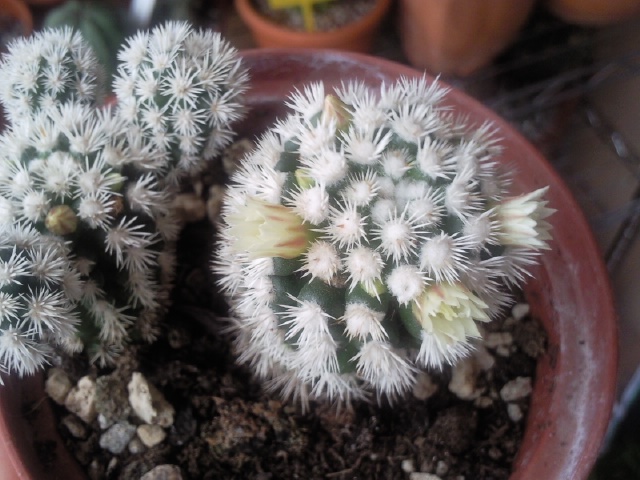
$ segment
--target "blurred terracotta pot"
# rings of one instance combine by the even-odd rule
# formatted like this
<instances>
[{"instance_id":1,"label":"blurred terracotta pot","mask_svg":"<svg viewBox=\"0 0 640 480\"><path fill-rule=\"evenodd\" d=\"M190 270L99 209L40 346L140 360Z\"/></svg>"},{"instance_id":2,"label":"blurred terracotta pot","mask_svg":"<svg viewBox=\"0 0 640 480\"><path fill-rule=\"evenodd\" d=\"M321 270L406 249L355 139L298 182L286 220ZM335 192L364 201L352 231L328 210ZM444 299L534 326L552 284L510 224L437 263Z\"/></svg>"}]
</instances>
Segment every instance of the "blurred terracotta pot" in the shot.
<instances>
[{"instance_id":1,"label":"blurred terracotta pot","mask_svg":"<svg viewBox=\"0 0 640 480\"><path fill-rule=\"evenodd\" d=\"M570 23L595 26L602 26L624 21L640 14L640 0L546 0L546 6L553 13L562 19Z\"/></svg>"},{"instance_id":2,"label":"blurred terracotta pot","mask_svg":"<svg viewBox=\"0 0 640 480\"><path fill-rule=\"evenodd\" d=\"M367 53L371 50L379 27L390 8L392 0L377 0L376 5L367 15L345 26L329 31L304 32L290 29L267 18L259 13L252 4L250 0L234 0L235 7L239 15L250 30L258 47L311 48L325 48Z\"/></svg>"},{"instance_id":3,"label":"blurred terracotta pot","mask_svg":"<svg viewBox=\"0 0 640 480\"><path fill-rule=\"evenodd\" d=\"M31 34L33 30L33 18L30 10L23 0L0 0L0 14L3 23L2 27L6 31L10 25L12 29L16 24L20 25L21 33L22 35L27 36Z\"/></svg>"},{"instance_id":4,"label":"blurred terracotta pot","mask_svg":"<svg viewBox=\"0 0 640 480\"><path fill-rule=\"evenodd\" d=\"M538 363L536 378L523 441L514 465L511 480L586 480L596 458L607 427L615 394L617 349L616 318L608 277L597 247L582 212L558 175L542 156L514 129L481 104L455 89L450 89L445 101L455 113L467 115L471 124L480 125L490 121L498 128L503 139L504 152L499 161L508 162L518 173L513 182L513 194L532 191L542 186L549 186L548 203L559 211L551 218L554 228L554 240L525 288L525 295L534 315L541 321L548 335L548 350ZM339 87L343 81L357 79L373 86L394 81L400 76L417 79L422 73L408 67L373 57L340 52L289 50L254 50L242 52L244 59L251 72L252 88L248 95L249 119L239 125L238 136L257 136L287 111L283 101L293 90L313 81L324 81L327 87ZM0 392L0 479L76 480L84 478L55 433L53 416L43 392L41 378L19 381L12 379ZM36 460L34 441L57 441L52 464L45 471ZM30 412L28 421L23 412Z\"/></svg>"},{"instance_id":5,"label":"blurred terracotta pot","mask_svg":"<svg viewBox=\"0 0 640 480\"><path fill-rule=\"evenodd\" d=\"M403 50L410 63L416 67L423 68L434 74L465 76L490 63L516 36L528 18L536 0L495 0L487 1L465 0L398 0L398 28Z\"/></svg>"}]
</instances>

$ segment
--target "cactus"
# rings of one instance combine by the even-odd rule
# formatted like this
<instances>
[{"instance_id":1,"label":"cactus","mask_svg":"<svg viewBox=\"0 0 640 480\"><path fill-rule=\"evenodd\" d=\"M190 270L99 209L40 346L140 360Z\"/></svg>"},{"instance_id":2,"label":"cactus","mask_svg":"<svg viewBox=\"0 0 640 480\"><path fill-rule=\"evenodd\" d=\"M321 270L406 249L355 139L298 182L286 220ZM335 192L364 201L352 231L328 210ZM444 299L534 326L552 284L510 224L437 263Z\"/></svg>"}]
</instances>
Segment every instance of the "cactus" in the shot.
<instances>
[{"instance_id":1,"label":"cactus","mask_svg":"<svg viewBox=\"0 0 640 480\"><path fill-rule=\"evenodd\" d=\"M74 72L72 65L96 65L95 58L82 38L68 29L46 31L37 37L15 43L0 66L0 77L12 79L2 98L12 123L0 137L0 294L0 371L28 374L44 363L55 344L72 351L85 350L91 361L107 366L129 341L154 340L159 323L168 306L175 261L175 243L182 227L171 205L177 188L165 179L181 177L173 171L182 165L165 162L176 144L153 144L159 132L141 132L131 126L130 118L123 115L134 104L120 89L119 101L128 107L99 107L82 82L91 74ZM212 100L210 90L242 93L246 76L233 50L218 37L193 32L187 24L171 23L134 38L149 36L166 49L173 67L152 74L161 85L174 84L176 72L189 63L180 52L184 41L195 38L199 54L209 62L209 84L190 72L180 85L186 91L194 89L203 96L164 104L157 112L158 122L169 125L178 120L177 111L183 101L199 104ZM238 103L228 105L229 111L214 127L205 123L198 125L198 141L205 143L211 132L228 128L226 120L241 114L232 110ZM32 296L52 301L50 307L43 303L47 318L39 322L24 305ZM29 86L23 82L24 72L38 72ZM134 83L148 70L130 71ZM227 85L229 70L235 71L234 87ZM36 63L23 65L16 56L31 52L22 59ZM208 47L198 42L203 40L218 40ZM66 62L70 58L82 58L82 62ZM230 96L229 101L240 102L239 98ZM198 160L193 152L193 165ZM141 101L139 108L149 104Z\"/></svg>"},{"instance_id":2,"label":"cactus","mask_svg":"<svg viewBox=\"0 0 640 480\"><path fill-rule=\"evenodd\" d=\"M219 34L208 31L193 31L185 22L170 22L148 33L140 32L132 37L118 55L121 62L114 85L117 102L118 114L128 122L130 131L139 139L138 148L151 168L162 170L167 174L168 183L174 183L187 174L197 174L203 164L201 160L214 158L229 144L233 136L232 124L245 114L241 99L248 82L247 72L236 57L236 52ZM153 157L146 154L151 148L154 153Z\"/></svg>"},{"instance_id":3,"label":"cactus","mask_svg":"<svg viewBox=\"0 0 640 480\"><path fill-rule=\"evenodd\" d=\"M423 80L403 79L392 85L383 85L378 92L353 82L325 96L325 87L319 82L294 93L287 103L294 111L265 134L232 178L224 200L217 253L212 268L230 305L231 325L239 361L248 364L273 389L306 405L312 398L344 403L372 397L394 401L412 388L420 368L440 369L468 354L481 336L479 324L490 321L511 299L507 287L521 285L551 235L544 188L515 198L508 195L509 177L496 160L502 149L490 124L474 127L456 116L441 102L447 90Z\"/></svg>"},{"instance_id":4,"label":"cactus","mask_svg":"<svg viewBox=\"0 0 640 480\"><path fill-rule=\"evenodd\" d=\"M0 83L0 100L4 106L5 113L10 123L18 123L26 119L39 110L71 100L92 105L96 104L104 90L99 89L99 80L103 75L95 56L80 34L76 33L70 28L55 30L43 30L30 37L17 39L9 47L9 53L2 58L0 69L3 73L3 79Z\"/></svg>"}]
</instances>

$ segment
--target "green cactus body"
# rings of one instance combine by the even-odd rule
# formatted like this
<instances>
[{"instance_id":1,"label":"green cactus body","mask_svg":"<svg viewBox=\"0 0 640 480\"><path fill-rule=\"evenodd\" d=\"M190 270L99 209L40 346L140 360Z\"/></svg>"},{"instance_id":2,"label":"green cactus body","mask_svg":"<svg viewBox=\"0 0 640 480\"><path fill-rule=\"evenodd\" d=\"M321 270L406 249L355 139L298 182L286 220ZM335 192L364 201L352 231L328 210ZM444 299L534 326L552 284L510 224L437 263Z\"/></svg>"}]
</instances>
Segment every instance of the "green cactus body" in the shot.
<instances>
[{"instance_id":1,"label":"green cactus body","mask_svg":"<svg viewBox=\"0 0 640 480\"><path fill-rule=\"evenodd\" d=\"M82 83L93 75L82 69L97 62L86 42L68 29L46 31L33 38L16 42L0 65L0 77L10 80L2 95L11 124L0 137L0 372L30 373L44 361L55 344L73 351L85 349L92 360L105 366L132 340L153 341L168 305L175 267L175 244L182 226L174 209L175 182L168 182L166 178L179 179L180 161L172 162L174 150L184 143L179 137L155 144L159 132L133 127L126 106L144 110L143 104L119 91L118 108L100 108L87 92L96 90ZM210 68L207 90L191 73L182 79L181 89L241 93L245 76L232 50L218 43L208 46L198 42L214 38L203 34L196 38L187 24L171 23L141 35L154 39L148 48L167 52L168 68L150 73L161 86L172 82L187 60L180 52L186 42L195 42ZM27 307L15 306L18 296L23 303L35 294L56 300L49 310L55 312L56 322L36 327ZM156 121L176 131L177 109L201 101L190 97L158 108ZM229 129L226 121L238 117L232 104L226 117L216 117L216 129ZM199 127L197 145L206 145L210 131ZM20 244L15 225L29 234L29 244ZM64 271L52 279L35 271L37 264L41 270ZM129 73L133 84L149 73L140 69ZM204 160L200 150L189 159L191 168ZM239 82L232 87L225 83L230 77ZM36 77L26 82L26 71Z\"/></svg>"},{"instance_id":2,"label":"green cactus body","mask_svg":"<svg viewBox=\"0 0 640 480\"><path fill-rule=\"evenodd\" d=\"M550 227L545 218L552 213L542 198L545 188L513 199L507 195L508 176L499 171L496 159L501 150L488 124L475 129L455 117L440 103L446 92L434 83L405 79L374 92L359 84L350 84L326 97L323 84L314 84L291 96L288 104L294 111L266 134L233 178L224 203L221 238L213 269L230 302L240 362L248 363L275 388L304 402L319 397L342 403L371 396L393 400L412 388L419 368L441 368L467 354L481 335L477 323L486 322L511 300L502 287L506 284L520 284L539 249L546 248ZM276 232L296 232L284 238ZM268 214L278 208L281 215Z\"/></svg>"}]
</instances>

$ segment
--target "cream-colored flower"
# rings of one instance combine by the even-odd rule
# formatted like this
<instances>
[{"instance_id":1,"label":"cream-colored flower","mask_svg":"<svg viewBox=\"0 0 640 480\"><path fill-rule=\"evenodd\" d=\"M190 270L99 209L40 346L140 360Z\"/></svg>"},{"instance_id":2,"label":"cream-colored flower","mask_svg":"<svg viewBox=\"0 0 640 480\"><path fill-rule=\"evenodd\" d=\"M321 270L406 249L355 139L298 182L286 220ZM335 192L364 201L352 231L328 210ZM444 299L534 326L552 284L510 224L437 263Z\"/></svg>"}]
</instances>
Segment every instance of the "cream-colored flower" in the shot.
<instances>
[{"instance_id":1,"label":"cream-colored flower","mask_svg":"<svg viewBox=\"0 0 640 480\"><path fill-rule=\"evenodd\" d=\"M278 257L290 259L297 257L306 251L312 238L312 234L303 221L291 208L283 205L269 203L254 197L248 197L244 205L239 207L235 212L229 214L226 219L229 226L228 233L236 239L234 250L247 252L249 258Z\"/></svg>"},{"instance_id":2,"label":"cream-colored flower","mask_svg":"<svg viewBox=\"0 0 640 480\"><path fill-rule=\"evenodd\" d=\"M488 307L483 301L461 283L448 284L444 283L428 287L423 292L412 304L412 312L422 328L423 341L417 360L424 365L431 367L441 367L443 363L451 363L464 354L470 349L469 339L480 337L480 333L476 325L476 321L487 322L491 320L486 312Z\"/></svg>"},{"instance_id":3,"label":"cream-colored flower","mask_svg":"<svg viewBox=\"0 0 640 480\"><path fill-rule=\"evenodd\" d=\"M555 210L546 207L547 201L541 200L549 188L545 187L524 195L508 199L496 208L496 215L500 225L500 235L501 243L505 245L518 246L533 249L548 249L547 240L551 239L550 231L552 227L545 219L551 215Z\"/></svg>"}]
</instances>

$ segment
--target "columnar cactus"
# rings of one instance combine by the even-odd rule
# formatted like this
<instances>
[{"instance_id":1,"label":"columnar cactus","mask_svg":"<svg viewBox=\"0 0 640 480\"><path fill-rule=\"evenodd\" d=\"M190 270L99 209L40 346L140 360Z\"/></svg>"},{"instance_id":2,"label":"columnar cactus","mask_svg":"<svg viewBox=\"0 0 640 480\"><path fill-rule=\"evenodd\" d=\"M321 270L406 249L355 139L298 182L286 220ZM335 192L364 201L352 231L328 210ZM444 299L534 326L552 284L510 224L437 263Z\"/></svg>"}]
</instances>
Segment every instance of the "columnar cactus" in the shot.
<instances>
[{"instance_id":1,"label":"columnar cactus","mask_svg":"<svg viewBox=\"0 0 640 480\"><path fill-rule=\"evenodd\" d=\"M172 206L176 185L165 178L179 179L183 165L181 148L189 145L189 166L203 159L201 146L210 143L221 144L219 131L229 128L226 121L242 114L239 101L247 77L231 47L216 36L193 32L186 24L171 23L134 38L131 43L144 36L155 39L148 49L165 54L166 68L156 66L136 70L127 62L124 67L133 85L152 79L163 88L168 85L179 99L162 97L162 92L140 100L137 86L128 98L119 79L118 107L97 107L95 99L84 94L99 86L86 80L99 77L72 69L97 64L86 43L68 30L50 30L31 39L16 41L0 66L0 77L11 79L2 96L11 124L0 137L0 343L0 371L30 373L45 361L54 344L75 351L85 349L92 360L107 365L131 339L154 340L158 322L167 308L174 267L175 243L181 227ZM219 92L229 92L229 111L214 121L194 107L205 108ZM169 127L162 142L162 129L133 125L130 113L143 110L142 118L153 116L158 125ZM196 73L184 46L188 41L208 63L209 71ZM188 126L188 115L180 108L193 105L196 125L184 138L176 125ZM122 57L131 57L131 46L120 53ZM150 115L151 101L160 103ZM23 65L17 55L34 64ZM208 49L202 43L203 39L212 42Z\"/></svg>"},{"instance_id":2,"label":"columnar cactus","mask_svg":"<svg viewBox=\"0 0 640 480\"><path fill-rule=\"evenodd\" d=\"M248 364L275 389L304 403L317 397L345 403L372 395L393 400L412 388L419 368L441 368L468 354L481 334L478 323L489 322L510 299L504 286L521 284L540 249L547 248L550 226L545 219L552 213L543 199L545 188L519 197L508 197L509 178L495 161L501 149L489 124L474 129L441 105L445 90L424 80L403 79L376 92L354 82L326 96L323 84L313 84L291 96L288 103L293 112L262 137L258 145L232 179L223 207L219 247L212 267L229 301L239 360Z\"/></svg>"}]
</instances>

